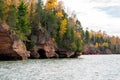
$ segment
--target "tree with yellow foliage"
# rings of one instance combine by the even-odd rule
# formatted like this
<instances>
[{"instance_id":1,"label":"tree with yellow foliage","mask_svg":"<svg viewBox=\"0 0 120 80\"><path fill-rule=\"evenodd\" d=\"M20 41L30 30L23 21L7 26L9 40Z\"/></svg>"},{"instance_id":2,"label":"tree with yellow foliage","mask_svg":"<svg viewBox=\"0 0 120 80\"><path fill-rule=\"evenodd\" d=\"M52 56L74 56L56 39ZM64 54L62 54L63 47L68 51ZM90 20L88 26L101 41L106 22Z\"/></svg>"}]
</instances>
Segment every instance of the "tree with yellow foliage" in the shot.
<instances>
[{"instance_id":1,"label":"tree with yellow foliage","mask_svg":"<svg viewBox=\"0 0 120 80\"><path fill-rule=\"evenodd\" d=\"M50 10L54 10L56 7L57 0L47 0L45 4L45 9Z\"/></svg>"},{"instance_id":2,"label":"tree with yellow foliage","mask_svg":"<svg viewBox=\"0 0 120 80\"><path fill-rule=\"evenodd\" d=\"M36 1L34 0L30 0L28 3L28 11L29 15L31 13L33 16L35 9L36 5L35 7L36 3Z\"/></svg>"},{"instance_id":3,"label":"tree with yellow foliage","mask_svg":"<svg viewBox=\"0 0 120 80\"><path fill-rule=\"evenodd\" d=\"M111 42L114 46L116 43L116 37L114 36L113 35L110 39Z\"/></svg>"},{"instance_id":4,"label":"tree with yellow foliage","mask_svg":"<svg viewBox=\"0 0 120 80\"><path fill-rule=\"evenodd\" d=\"M97 42L96 41L95 47L99 47L99 43Z\"/></svg>"},{"instance_id":5,"label":"tree with yellow foliage","mask_svg":"<svg viewBox=\"0 0 120 80\"><path fill-rule=\"evenodd\" d=\"M63 17L63 13L61 12L57 12L56 15L58 18L62 18Z\"/></svg>"},{"instance_id":6,"label":"tree with yellow foliage","mask_svg":"<svg viewBox=\"0 0 120 80\"><path fill-rule=\"evenodd\" d=\"M93 37L93 32L91 30L89 33L90 39Z\"/></svg>"},{"instance_id":7,"label":"tree with yellow foliage","mask_svg":"<svg viewBox=\"0 0 120 80\"><path fill-rule=\"evenodd\" d=\"M59 32L61 37L63 37L67 29L66 27L67 23L67 19L63 19L61 22L60 28Z\"/></svg>"},{"instance_id":8,"label":"tree with yellow foliage","mask_svg":"<svg viewBox=\"0 0 120 80\"><path fill-rule=\"evenodd\" d=\"M96 37L100 38L102 35L101 30L97 31L99 32L96 32Z\"/></svg>"},{"instance_id":9,"label":"tree with yellow foliage","mask_svg":"<svg viewBox=\"0 0 120 80\"><path fill-rule=\"evenodd\" d=\"M81 38L81 35L79 31L76 31L78 32L74 32L76 33L76 37L79 38Z\"/></svg>"},{"instance_id":10,"label":"tree with yellow foliage","mask_svg":"<svg viewBox=\"0 0 120 80\"><path fill-rule=\"evenodd\" d=\"M101 45L104 47L108 47L108 43L106 42L105 42Z\"/></svg>"},{"instance_id":11,"label":"tree with yellow foliage","mask_svg":"<svg viewBox=\"0 0 120 80\"><path fill-rule=\"evenodd\" d=\"M64 16L62 10L63 12L64 7L63 9L63 3L64 2L60 1L56 3L56 9L55 7L56 15L58 18L62 18Z\"/></svg>"}]
</instances>

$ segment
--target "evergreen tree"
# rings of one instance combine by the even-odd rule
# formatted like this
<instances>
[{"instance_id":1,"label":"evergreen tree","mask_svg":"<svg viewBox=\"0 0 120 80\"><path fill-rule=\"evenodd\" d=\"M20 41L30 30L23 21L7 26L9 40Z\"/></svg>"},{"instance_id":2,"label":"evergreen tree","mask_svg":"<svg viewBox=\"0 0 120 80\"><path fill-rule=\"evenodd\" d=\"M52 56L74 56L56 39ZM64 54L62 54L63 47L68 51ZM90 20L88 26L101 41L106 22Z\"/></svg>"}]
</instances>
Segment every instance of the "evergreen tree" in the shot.
<instances>
[{"instance_id":1,"label":"evergreen tree","mask_svg":"<svg viewBox=\"0 0 120 80\"><path fill-rule=\"evenodd\" d=\"M36 3L36 7L34 12L33 9L33 5L31 5L31 13L30 11L31 15L28 17L31 17L30 22L31 22L30 25L31 23L32 33L33 35L37 35L38 31L41 26L41 19L43 12L43 8L42 10L43 5L41 0L37 0L39 1ZM32 19L32 20L31 21L31 19Z\"/></svg>"},{"instance_id":2,"label":"evergreen tree","mask_svg":"<svg viewBox=\"0 0 120 80\"><path fill-rule=\"evenodd\" d=\"M5 21L5 15L6 17L5 12L5 1L4 0L0 0L0 18L4 23Z\"/></svg>"},{"instance_id":3,"label":"evergreen tree","mask_svg":"<svg viewBox=\"0 0 120 80\"><path fill-rule=\"evenodd\" d=\"M90 31L86 30L85 35L85 43L89 44L90 40L90 37L89 32Z\"/></svg>"},{"instance_id":4,"label":"evergreen tree","mask_svg":"<svg viewBox=\"0 0 120 80\"><path fill-rule=\"evenodd\" d=\"M15 29L16 25L17 17L17 12L15 11L17 11L15 6L13 4L9 6L9 11L7 13L8 17L7 18L7 22L10 27L10 28Z\"/></svg>"},{"instance_id":5,"label":"evergreen tree","mask_svg":"<svg viewBox=\"0 0 120 80\"><path fill-rule=\"evenodd\" d=\"M27 40L27 36L31 33L31 30L29 25L28 18L27 5L26 6L25 2L21 1L20 5L18 6L17 19L16 33L16 34L21 40L26 41Z\"/></svg>"}]
</instances>

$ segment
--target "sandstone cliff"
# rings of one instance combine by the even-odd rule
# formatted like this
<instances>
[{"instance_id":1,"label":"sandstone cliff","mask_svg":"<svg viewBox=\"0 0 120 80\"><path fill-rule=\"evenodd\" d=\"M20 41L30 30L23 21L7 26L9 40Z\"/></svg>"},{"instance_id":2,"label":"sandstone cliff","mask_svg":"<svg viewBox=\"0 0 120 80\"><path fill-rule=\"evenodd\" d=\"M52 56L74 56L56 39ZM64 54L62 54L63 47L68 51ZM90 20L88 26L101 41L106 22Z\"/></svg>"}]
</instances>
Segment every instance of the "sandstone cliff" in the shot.
<instances>
[{"instance_id":1,"label":"sandstone cliff","mask_svg":"<svg viewBox=\"0 0 120 80\"><path fill-rule=\"evenodd\" d=\"M12 32L10 30L8 25L6 24L4 24L0 23L0 60L22 60L27 59L27 58L29 55L29 51L27 51L25 46L23 42L19 39L15 37L11 34Z\"/></svg>"},{"instance_id":2,"label":"sandstone cliff","mask_svg":"<svg viewBox=\"0 0 120 80\"><path fill-rule=\"evenodd\" d=\"M41 27L39 30L38 35L31 35L31 39L35 44L35 46L29 51L31 51L30 56L30 58L36 59L40 59L53 58L76 58L81 55L79 52L67 51L66 49L62 50L57 48L56 43L57 42L54 42L51 38L51 36L47 33L45 29Z\"/></svg>"},{"instance_id":3,"label":"sandstone cliff","mask_svg":"<svg viewBox=\"0 0 120 80\"><path fill-rule=\"evenodd\" d=\"M36 58L38 59L39 58L45 59L43 58L57 58L58 56L55 52L55 45L53 44L56 44L52 42L54 41L52 41L50 36L46 31L44 28L40 28L38 32L38 35L31 35L31 39L35 44L35 45L31 50L30 57L33 58L37 59Z\"/></svg>"}]
</instances>

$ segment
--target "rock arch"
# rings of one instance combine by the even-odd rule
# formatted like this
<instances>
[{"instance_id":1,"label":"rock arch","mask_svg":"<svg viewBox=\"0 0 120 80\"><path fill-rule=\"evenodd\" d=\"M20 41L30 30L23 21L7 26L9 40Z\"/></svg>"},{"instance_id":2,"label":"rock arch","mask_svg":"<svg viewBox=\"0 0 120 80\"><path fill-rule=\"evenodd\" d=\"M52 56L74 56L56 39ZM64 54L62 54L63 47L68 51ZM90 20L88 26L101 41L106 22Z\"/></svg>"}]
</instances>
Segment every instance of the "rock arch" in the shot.
<instances>
[{"instance_id":1,"label":"rock arch","mask_svg":"<svg viewBox=\"0 0 120 80\"><path fill-rule=\"evenodd\" d=\"M46 53L47 52L43 49L40 49L36 52L38 52L40 56L40 59L46 59L47 58Z\"/></svg>"}]
</instances>

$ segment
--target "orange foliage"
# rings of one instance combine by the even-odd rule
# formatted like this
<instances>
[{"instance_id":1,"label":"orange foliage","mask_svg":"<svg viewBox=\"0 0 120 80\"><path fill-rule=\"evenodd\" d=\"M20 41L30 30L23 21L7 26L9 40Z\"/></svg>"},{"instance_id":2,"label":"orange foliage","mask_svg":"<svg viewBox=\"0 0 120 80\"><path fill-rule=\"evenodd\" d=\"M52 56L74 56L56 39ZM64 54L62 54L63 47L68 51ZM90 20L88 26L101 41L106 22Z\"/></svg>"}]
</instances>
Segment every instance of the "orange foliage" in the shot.
<instances>
[{"instance_id":1,"label":"orange foliage","mask_svg":"<svg viewBox=\"0 0 120 80\"><path fill-rule=\"evenodd\" d=\"M82 37L81 36L80 32L77 31L76 33L76 37L78 38Z\"/></svg>"},{"instance_id":2,"label":"orange foliage","mask_svg":"<svg viewBox=\"0 0 120 80\"><path fill-rule=\"evenodd\" d=\"M56 4L57 0L47 0L46 4L45 5L45 9L52 10L56 8Z\"/></svg>"},{"instance_id":3,"label":"orange foliage","mask_svg":"<svg viewBox=\"0 0 120 80\"><path fill-rule=\"evenodd\" d=\"M8 6L12 4L13 4L13 0L6 0L6 5Z\"/></svg>"},{"instance_id":4,"label":"orange foliage","mask_svg":"<svg viewBox=\"0 0 120 80\"><path fill-rule=\"evenodd\" d=\"M18 6L20 4L20 0L15 0L14 2L15 6Z\"/></svg>"},{"instance_id":5,"label":"orange foliage","mask_svg":"<svg viewBox=\"0 0 120 80\"><path fill-rule=\"evenodd\" d=\"M28 11L30 14L31 7L35 7L36 0L29 0L28 5ZM35 9L34 8L34 10L35 10Z\"/></svg>"}]
</instances>

